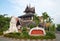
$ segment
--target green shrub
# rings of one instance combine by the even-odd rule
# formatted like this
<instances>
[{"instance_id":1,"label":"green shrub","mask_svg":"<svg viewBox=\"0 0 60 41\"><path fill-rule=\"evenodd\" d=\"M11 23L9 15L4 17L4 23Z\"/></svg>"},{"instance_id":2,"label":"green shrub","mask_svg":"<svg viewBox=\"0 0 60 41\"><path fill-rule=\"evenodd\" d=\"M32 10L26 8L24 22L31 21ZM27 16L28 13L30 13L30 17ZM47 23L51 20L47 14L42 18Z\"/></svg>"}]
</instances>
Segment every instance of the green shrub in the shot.
<instances>
[{"instance_id":1,"label":"green shrub","mask_svg":"<svg viewBox=\"0 0 60 41\"><path fill-rule=\"evenodd\" d=\"M54 23L53 26L52 24L49 28L49 31L51 31L55 32L56 28Z\"/></svg>"},{"instance_id":2,"label":"green shrub","mask_svg":"<svg viewBox=\"0 0 60 41\"><path fill-rule=\"evenodd\" d=\"M46 38L51 39L55 39L56 38L55 33L51 32L47 31L49 32L46 32Z\"/></svg>"},{"instance_id":3,"label":"green shrub","mask_svg":"<svg viewBox=\"0 0 60 41\"><path fill-rule=\"evenodd\" d=\"M32 24L29 25L30 29L31 29L35 26Z\"/></svg>"},{"instance_id":4,"label":"green shrub","mask_svg":"<svg viewBox=\"0 0 60 41\"><path fill-rule=\"evenodd\" d=\"M5 17L4 15L0 15L0 30L1 28L3 32L4 31L8 29L10 20L10 17Z\"/></svg>"},{"instance_id":5,"label":"green shrub","mask_svg":"<svg viewBox=\"0 0 60 41\"><path fill-rule=\"evenodd\" d=\"M22 32L27 31L27 28L26 27L22 27Z\"/></svg>"},{"instance_id":6,"label":"green shrub","mask_svg":"<svg viewBox=\"0 0 60 41\"><path fill-rule=\"evenodd\" d=\"M33 18L33 22L34 20L36 24L37 27L40 22L39 17L35 14Z\"/></svg>"},{"instance_id":7,"label":"green shrub","mask_svg":"<svg viewBox=\"0 0 60 41\"><path fill-rule=\"evenodd\" d=\"M60 24L57 24L57 30L60 31Z\"/></svg>"},{"instance_id":8,"label":"green shrub","mask_svg":"<svg viewBox=\"0 0 60 41\"><path fill-rule=\"evenodd\" d=\"M20 33L11 33L3 35L6 37L13 38L20 38Z\"/></svg>"},{"instance_id":9,"label":"green shrub","mask_svg":"<svg viewBox=\"0 0 60 41\"><path fill-rule=\"evenodd\" d=\"M21 33L10 33L3 36L8 37L14 38L25 39L55 39L56 38L55 33L51 32L48 31L48 33L47 31L45 36L31 36L27 33L29 32L24 31Z\"/></svg>"},{"instance_id":10,"label":"green shrub","mask_svg":"<svg viewBox=\"0 0 60 41\"><path fill-rule=\"evenodd\" d=\"M0 32L0 35L3 35L3 32Z\"/></svg>"},{"instance_id":11,"label":"green shrub","mask_svg":"<svg viewBox=\"0 0 60 41\"><path fill-rule=\"evenodd\" d=\"M44 39L44 36L30 36L30 39Z\"/></svg>"},{"instance_id":12,"label":"green shrub","mask_svg":"<svg viewBox=\"0 0 60 41\"><path fill-rule=\"evenodd\" d=\"M22 36L21 34L22 38L26 39L30 37L28 33L28 32L27 33L26 31L22 32Z\"/></svg>"}]
</instances>

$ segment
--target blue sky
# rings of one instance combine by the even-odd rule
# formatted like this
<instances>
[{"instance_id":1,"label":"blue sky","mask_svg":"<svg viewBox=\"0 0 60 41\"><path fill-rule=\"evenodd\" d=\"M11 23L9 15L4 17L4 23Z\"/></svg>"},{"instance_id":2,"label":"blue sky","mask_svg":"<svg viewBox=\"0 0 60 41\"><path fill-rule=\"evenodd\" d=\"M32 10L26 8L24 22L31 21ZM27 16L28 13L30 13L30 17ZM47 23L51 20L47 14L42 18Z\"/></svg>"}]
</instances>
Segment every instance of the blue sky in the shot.
<instances>
[{"instance_id":1,"label":"blue sky","mask_svg":"<svg viewBox=\"0 0 60 41\"><path fill-rule=\"evenodd\" d=\"M59 22L60 24L60 0L0 0L0 14L8 14L8 16L20 16L26 13L23 13L23 12L25 9L27 5L31 4L31 6L34 6L36 10L37 15L41 16L43 12L47 12L49 16L50 15L54 20L54 23L58 24Z\"/></svg>"}]
</instances>

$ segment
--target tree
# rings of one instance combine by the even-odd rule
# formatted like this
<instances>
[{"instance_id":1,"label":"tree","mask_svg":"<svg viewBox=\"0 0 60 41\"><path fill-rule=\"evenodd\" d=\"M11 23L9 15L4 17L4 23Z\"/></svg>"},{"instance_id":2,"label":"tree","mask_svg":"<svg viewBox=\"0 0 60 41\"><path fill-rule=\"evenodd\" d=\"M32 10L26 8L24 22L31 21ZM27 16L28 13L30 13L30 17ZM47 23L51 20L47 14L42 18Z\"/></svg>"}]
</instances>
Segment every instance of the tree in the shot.
<instances>
[{"instance_id":1,"label":"tree","mask_svg":"<svg viewBox=\"0 0 60 41\"><path fill-rule=\"evenodd\" d=\"M50 17L47 13L48 12L44 12L43 14L42 12L43 19L45 22L49 22L52 23L53 22L52 19L54 19Z\"/></svg>"},{"instance_id":2,"label":"tree","mask_svg":"<svg viewBox=\"0 0 60 41\"><path fill-rule=\"evenodd\" d=\"M57 30L60 31L60 24L57 24Z\"/></svg>"},{"instance_id":3,"label":"tree","mask_svg":"<svg viewBox=\"0 0 60 41\"><path fill-rule=\"evenodd\" d=\"M47 21L47 20L49 17L47 13L48 12L44 12L43 14L42 12L43 20L43 21Z\"/></svg>"},{"instance_id":4,"label":"tree","mask_svg":"<svg viewBox=\"0 0 60 41\"><path fill-rule=\"evenodd\" d=\"M44 12L43 14L42 12L43 22L44 24L48 23L47 22L47 20L49 17L47 13L48 12ZM44 25L44 28L47 29L46 26L47 25Z\"/></svg>"},{"instance_id":5,"label":"tree","mask_svg":"<svg viewBox=\"0 0 60 41\"><path fill-rule=\"evenodd\" d=\"M40 23L39 18L37 15L38 14L35 14L33 20L34 21L35 21L37 27L39 23Z\"/></svg>"},{"instance_id":6,"label":"tree","mask_svg":"<svg viewBox=\"0 0 60 41\"><path fill-rule=\"evenodd\" d=\"M48 12L44 12L43 14L42 12L43 22L45 25L46 26L44 26L46 30L49 30L50 26L52 23L52 18L46 13ZM52 25L52 27L53 27L53 26Z\"/></svg>"},{"instance_id":7,"label":"tree","mask_svg":"<svg viewBox=\"0 0 60 41\"><path fill-rule=\"evenodd\" d=\"M3 31L8 29L9 25L10 17L5 17L5 15L0 15L0 31Z\"/></svg>"},{"instance_id":8,"label":"tree","mask_svg":"<svg viewBox=\"0 0 60 41\"><path fill-rule=\"evenodd\" d=\"M55 32L56 28L54 23L53 26L52 24L49 28L49 31L51 31Z\"/></svg>"}]
</instances>

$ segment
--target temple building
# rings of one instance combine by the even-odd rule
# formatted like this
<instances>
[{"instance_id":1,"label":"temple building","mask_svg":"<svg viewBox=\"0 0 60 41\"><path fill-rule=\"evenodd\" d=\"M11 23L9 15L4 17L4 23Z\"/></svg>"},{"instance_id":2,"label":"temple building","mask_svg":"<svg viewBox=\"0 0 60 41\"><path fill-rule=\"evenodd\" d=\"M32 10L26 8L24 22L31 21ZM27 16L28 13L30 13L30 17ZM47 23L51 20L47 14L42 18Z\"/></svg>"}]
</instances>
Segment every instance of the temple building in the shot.
<instances>
[{"instance_id":1,"label":"temple building","mask_svg":"<svg viewBox=\"0 0 60 41\"><path fill-rule=\"evenodd\" d=\"M35 25L35 21L34 23L33 19L35 12L35 7L31 7L29 4L29 7L28 5L24 11L25 14L21 16L18 16L18 18L22 19L20 21L20 25L23 26L27 26L31 24ZM19 22L18 21L18 23L19 23Z\"/></svg>"},{"instance_id":2,"label":"temple building","mask_svg":"<svg viewBox=\"0 0 60 41\"><path fill-rule=\"evenodd\" d=\"M26 14L18 17L21 18L23 20L33 20L33 17L35 13L35 7L27 6L24 12Z\"/></svg>"},{"instance_id":3,"label":"temple building","mask_svg":"<svg viewBox=\"0 0 60 41\"><path fill-rule=\"evenodd\" d=\"M35 21L33 21L33 20L35 13L35 7L31 7L29 4L29 7L28 5L24 11L25 14L21 16L17 17L21 19L20 24L22 26L27 26L31 24L36 25ZM42 16L39 16L40 24L43 25L42 22L43 24L43 20ZM18 23L19 25L19 22ZM40 26L40 25L39 24L39 26Z\"/></svg>"}]
</instances>

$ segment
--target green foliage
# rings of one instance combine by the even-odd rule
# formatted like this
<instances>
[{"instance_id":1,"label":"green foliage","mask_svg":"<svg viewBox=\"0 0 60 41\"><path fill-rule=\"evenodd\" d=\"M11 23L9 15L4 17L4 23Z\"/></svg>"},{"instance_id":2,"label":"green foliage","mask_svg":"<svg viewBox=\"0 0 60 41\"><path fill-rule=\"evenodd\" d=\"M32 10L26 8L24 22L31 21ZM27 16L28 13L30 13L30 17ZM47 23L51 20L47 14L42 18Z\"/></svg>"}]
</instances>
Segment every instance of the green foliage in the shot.
<instances>
[{"instance_id":1,"label":"green foliage","mask_svg":"<svg viewBox=\"0 0 60 41\"><path fill-rule=\"evenodd\" d=\"M55 39L56 37L55 38L55 33L51 32L46 32L46 35L44 36L30 36L27 31L27 28L26 27L22 27L22 33L14 33L16 32L7 34L3 35L6 37L13 38L26 39ZM0 15L0 35L4 34L3 33L3 31L7 30L9 26L10 18L8 17L3 16L5 15ZM35 15L33 19L36 23L36 27L40 22L38 16ZM49 17L45 11L45 15L43 12L43 18L45 19ZM50 31L54 31L55 30L55 26L53 26L55 25L51 26ZM34 26L32 24L28 27L33 28ZM60 28L60 26L57 27Z\"/></svg>"},{"instance_id":2,"label":"green foliage","mask_svg":"<svg viewBox=\"0 0 60 41\"><path fill-rule=\"evenodd\" d=\"M27 31L27 28L26 27L22 27L22 32Z\"/></svg>"},{"instance_id":3,"label":"green foliage","mask_svg":"<svg viewBox=\"0 0 60 41\"><path fill-rule=\"evenodd\" d=\"M46 34L46 38L51 39L55 39L56 37L54 32L47 31Z\"/></svg>"},{"instance_id":4,"label":"green foliage","mask_svg":"<svg viewBox=\"0 0 60 41\"><path fill-rule=\"evenodd\" d=\"M23 37L21 38L27 39L28 38L29 40L29 36L28 32L24 31L21 36Z\"/></svg>"},{"instance_id":5,"label":"green foliage","mask_svg":"<svg viewBox=\"0 0 60 41\"><path fill-rule=\"evenodd\" d=\"M0 32L0 35L3 35L3 32Z\"/></svg>"},{"instance_id":6,"label":"green foliage","mask_svg":"<svg viewBox=\"0 0 60 41\"><path fill-rule=\"evenodd\" d=\"M49 16L48 20L46 21L52 23L53 22L52 19L54 19Z\"/></svg>"},{"instance_id":7,"label":"green foliage","mask_svg":"<svg viewBox=\"0 0 60 41\"><path fill-rule=\"evenodd\" d=\"M49 17L47 13L48 12L46 12L42 13L42 15L44 20L48 18Z\"/></svg>"},{"instance_id":8,"label":"green foliage","mask_svg":"<svg viewBox=\"0 0 60 41\"><path fill-rule=\"evenodd\" d=\"M45 21L48 22L52 23L52 18L46 13L48 12L44 12L43 14L42 12L43 20L47 20Z\"/></svg>"},{"instance_id":9,"label":"green foliage","mask_svg":"<svg viewBox=\"0 0 60 41\"><path fill-rule=\"evenodd\" d=\"M57 30L60 31L60 24L57 24Z\"/></svg>"},{"instance_id":10,"label":"green foliage","mask_svg":"<svg viewBox=\"0 0 60 41\"><path fill-rule=\"evenodd\" d=\"M39 18L35 13L33 20L33 22L34 20L37 26L40 22L39 19Z\"/></svg>"},{"instance_id":11,"label":"green foliage","mask_svg":"<svg viewBox=\"0 0 60 41\"><path fill-rule=\"evenodd\" d=\"M56 38L55 33L51 32L48 31L48 33L47 31L45 36L31 36L28 34L29 33L25 31L21 33L11 33L3 35L6 37L13 38L25 39L55 39Z\"/></svg>"},{"instance_id":12,"label":"green foliage","mask_svg":"<svg viewBox=\"0 0 60 41\"><path fill-rule=\"evenodd\" d=\"M10 18L9 17L5 17L5 15L0 15L0 31L4 31L8 29L9 25Z\"/></svg>"},{"instance_id":13,"label":"green foliage","mask_svg":"<svg viewBox=\"0 0 60 41\"><path fill-rule=\"evenodd\" d=\"M44 36L30 36L30 39L44 39Z\"/></svg>"},{"instance_id":14,"label":"green foliage","mask_svg":"<svg viewBox=\"0 0 60 41\"><path fill-rule=\"evenodd\" d=\"M9 33L4 35L5 37L14 38L20 38L20 33Z\"/></svg>"},{"instance_id":15,"label":"green foliage","mask_svg":"<svg viewBox=\"0 0 60 41\"><path fill-rule=\"evenodd\" d=\"M34 26L35 25L31 24L29 25L30 29L34 28Z\"/></svg>"},{"instance_id":16,"label":"green foliage","mask_svg":"<svg viewBox=\"0 0 60 41\"><path fill-rule=\"evenodd\" d=\"M5 15L0 15L0 35L3 35L3 31L6 31L8 29L10 20L10 17L5 17Z\"/></svg>"},{"instance_id":17,"label":"green foliage","mask_svg":"<svg viewBox=\"0 0 60 41\"><path fill-rule=\"evenodd\" d=\"M53 26L52 24L49 28L49 31L51 31L55 32L56 28L54 23Z\"/></svg>"}]
</instances>

